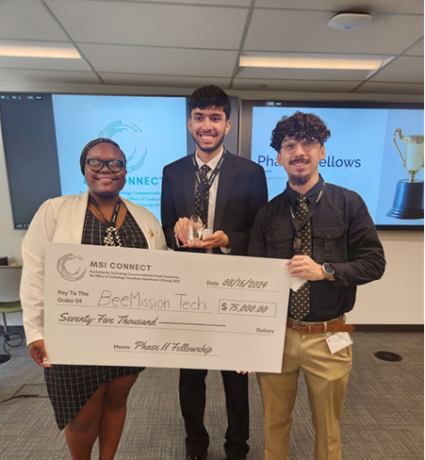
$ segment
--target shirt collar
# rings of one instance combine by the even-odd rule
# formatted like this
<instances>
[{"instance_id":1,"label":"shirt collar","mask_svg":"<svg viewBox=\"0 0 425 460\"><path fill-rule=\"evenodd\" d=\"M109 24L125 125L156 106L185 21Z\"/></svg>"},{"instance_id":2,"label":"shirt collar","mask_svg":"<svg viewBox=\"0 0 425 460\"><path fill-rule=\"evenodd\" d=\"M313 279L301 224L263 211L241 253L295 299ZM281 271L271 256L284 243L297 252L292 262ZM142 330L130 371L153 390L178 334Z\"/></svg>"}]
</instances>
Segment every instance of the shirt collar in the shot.
<instances>
[{"instance_id":1,"label":"shirt collar","mask_svg":"<svg viewBox=\"0 0 425 460\"><path fill-rule=\"evenodd\" d=\"M319 180L305 195L307 199L310 204L314 202L318 196L322 187L323 182L324 182L323 178L319 173ZM287 181L286 192L288 197L293 207L297 207L297 199L301 194L290 187Z\"/></svg>"},{"instance_id":2,"label":"shirt collar","mask_svg":"<svg viewBox=\"0 0 425 460\"><path fill-rule=\"evenodd\" d=\"M223 154L224 150L223 145L221 151L216 157L215 157L209 161L210 162L204 163L195 153L195 158L199 169L205 164L209 166L212 169L210 170L214 170L218 164Z\"/></svg>"}]
</instances>

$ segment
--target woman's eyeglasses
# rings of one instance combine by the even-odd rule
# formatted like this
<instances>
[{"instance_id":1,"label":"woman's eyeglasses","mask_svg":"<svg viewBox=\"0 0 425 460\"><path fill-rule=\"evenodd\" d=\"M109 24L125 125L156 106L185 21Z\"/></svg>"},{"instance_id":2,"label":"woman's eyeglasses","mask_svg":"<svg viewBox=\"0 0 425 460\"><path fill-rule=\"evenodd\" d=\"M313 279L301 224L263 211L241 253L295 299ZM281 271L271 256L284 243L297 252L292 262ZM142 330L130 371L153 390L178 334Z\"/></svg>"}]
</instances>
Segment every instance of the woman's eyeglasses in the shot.
<instances>
[{"instance_id":1,"label":"woman's eyeglasses","mask_svg":"<svg viewBox=\"0 0 425 460\"><path fill-rule=\"evenodd\" d=\"M105 166L113 173L117 173L121 171L125 165L125 162L121 160L106 160L108 161L97 159L88 159L87 158L86 163L89 167L91 171L96 172L100 172L103 168Z\"/></svg>"}]
</instances>

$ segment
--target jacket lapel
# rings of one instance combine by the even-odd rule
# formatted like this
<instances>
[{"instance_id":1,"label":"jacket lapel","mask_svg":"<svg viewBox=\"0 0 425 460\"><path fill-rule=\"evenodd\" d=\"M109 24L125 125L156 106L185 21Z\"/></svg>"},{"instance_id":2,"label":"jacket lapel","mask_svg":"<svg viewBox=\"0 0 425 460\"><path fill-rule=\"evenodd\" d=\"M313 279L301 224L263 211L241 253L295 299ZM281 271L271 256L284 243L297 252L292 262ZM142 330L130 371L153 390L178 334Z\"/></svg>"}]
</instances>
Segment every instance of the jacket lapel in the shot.
<instances>
[{"instance_id":1,"label":"jacket lapel","mask_svg":"<svg viewBox=\"0 0 425 460\"><path fill-rule=\"evenodd\" d=\"M232 154L227 153L222 165L219 176L219 182L218 187L216 204L214 222L214 231L221 228L221 225L226 205L232 189L235 178L236 172L236 168L234 168L235 162Z\"/></svg>"},{"instance_id":2,"label":"jacket lapel","mask_svg":"<svg viewBox=\"0 0 425 460\"><path fill-rule=\"evenodd\" d=\"M195 214L195 200L194 196L195 192L195 179L194 168L192 160L192 156L188 156L188 164L184 167L182 169L181 177L186 206L186 210L182 210L181 214L189 218Z\"/></svg>"},{"instance_id":3,"label":"jacket lapel","mask_svg":"<svg viewBox=\"0 0 425 460\"><path fill-rule=\"evenodd\" d=\"M75 244L81 244L82 237L85 219L87 209L88 205L89 195L88 189L87 191L80 195L78 197L77 201L73 207L71 216L70 229L72 236L72 241L66 241Z\"/></svg>"}]
</instances>

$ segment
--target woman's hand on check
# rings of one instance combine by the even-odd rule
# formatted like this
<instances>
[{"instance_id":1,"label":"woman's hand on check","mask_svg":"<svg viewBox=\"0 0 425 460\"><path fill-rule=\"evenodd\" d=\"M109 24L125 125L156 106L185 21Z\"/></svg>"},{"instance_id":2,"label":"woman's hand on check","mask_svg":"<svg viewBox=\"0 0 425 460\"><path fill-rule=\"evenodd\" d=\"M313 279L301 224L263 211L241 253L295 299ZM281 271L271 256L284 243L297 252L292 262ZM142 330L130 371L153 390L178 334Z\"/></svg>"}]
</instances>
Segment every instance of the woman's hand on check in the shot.
<instances>
[{"instance_id":1,"label":"woman's hand on check","mask_svg":"<svg viewBox=\"0 0 425 460\"><path fill-rule=\"evenodd\" d=\"M29 344L29 348L31 356L36 363L41 366L47 368L52 366L46 362L48 359L44 344L44 340L40 339Z\"/></svg>"}]
</instances>

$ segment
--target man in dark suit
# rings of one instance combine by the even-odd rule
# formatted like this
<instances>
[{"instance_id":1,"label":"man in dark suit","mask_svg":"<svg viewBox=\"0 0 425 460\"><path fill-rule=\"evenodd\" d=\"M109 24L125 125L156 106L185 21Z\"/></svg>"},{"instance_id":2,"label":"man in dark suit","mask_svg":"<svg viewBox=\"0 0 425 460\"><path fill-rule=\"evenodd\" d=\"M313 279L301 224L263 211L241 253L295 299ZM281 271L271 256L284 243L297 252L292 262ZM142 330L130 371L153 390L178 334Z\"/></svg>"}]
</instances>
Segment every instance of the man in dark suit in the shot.
<instances>
[{"instance_id":1,"label":"man in dark suit","mask_svg":"<svg viewBox=\"0 0 425 460\"><path fill-rule=\"evenodd\" d=\"M230 99L224 91L214 86L206 86L195 91L189 100L190 116L188 127L197 146L195 153L185 157L165 167L163 173L161 212L162 222L168 246L175 250L188 250L227 255L245 255L253 222L259 209L267 202L267 186L263 167L248 160L229 153L222 144L224 137L230 130ZM206 460L209 443L209 436L203 421L206 401L205 392L206 370L181 369L180 374L180 402L186 430L186 460ZM227 460L244 460L248 452L249 425L248 382L247 375L222 370L228 420L225 447ZM211 234L196 244L188 244L189 217L198 214L205 227L211 230Z\"/></svg>"}]
</instances>

